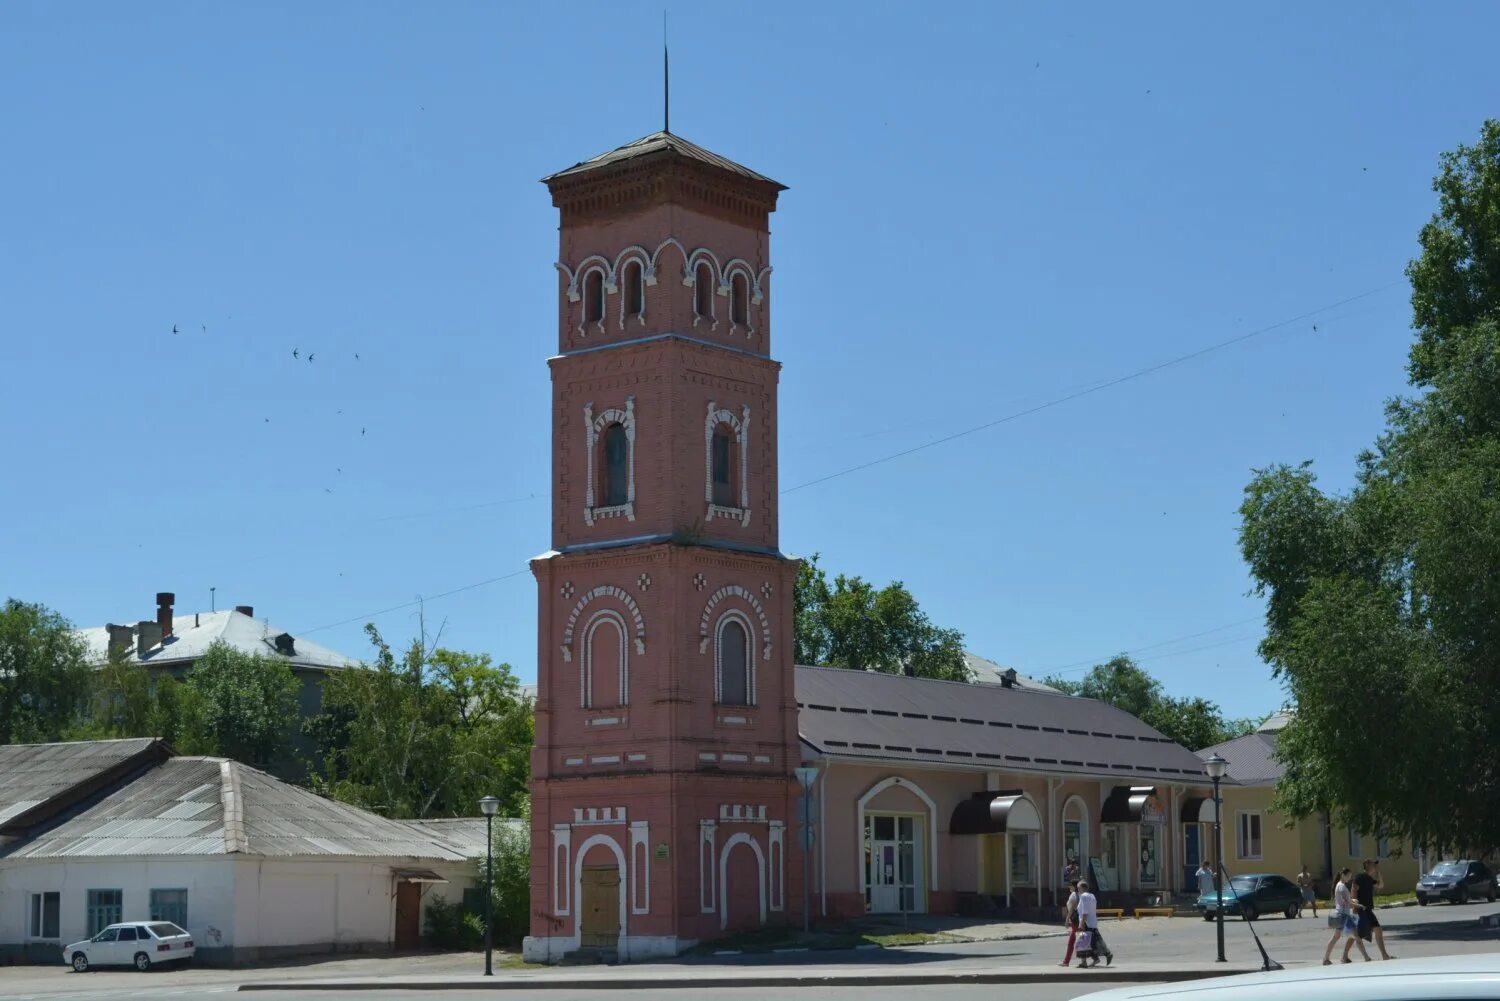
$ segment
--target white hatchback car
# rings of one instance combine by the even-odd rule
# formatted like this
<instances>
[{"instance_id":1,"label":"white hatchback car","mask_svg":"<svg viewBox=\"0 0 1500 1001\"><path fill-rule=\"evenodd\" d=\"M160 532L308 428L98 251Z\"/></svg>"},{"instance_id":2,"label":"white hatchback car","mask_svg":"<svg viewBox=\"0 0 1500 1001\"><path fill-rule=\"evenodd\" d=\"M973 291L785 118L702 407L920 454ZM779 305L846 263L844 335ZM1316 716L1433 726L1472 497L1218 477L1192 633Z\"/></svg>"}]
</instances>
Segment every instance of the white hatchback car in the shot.
<instances>
[{"instance_id":1,"label":"white hatchback car","mask_svg":"<svg viewBox=\"0 0 1500 1001\"><path fill-rule=\"evenodd\" d=\"M141 971L149 970L154 964L177 963L186 964L195 955L195 946L188 932L174 923L162 921L148 922L130 922L111 924L90 939L68 945L63 950L63 960L78 972L84 972L93 966L130 965Z\"/></svg>"},{"instance_id":2,"label":"white hatchback car","mask_svg":"<svg viewBox=\"0 0 1500 1001\"><path fill-rule=\"evenodd\" d=\"M1082 995L1076 1001L1292 1001L1463 1001L1500 999L1500 954L1487 953L1451 956L1312 967L1165 984L1132 986Z\"/></svg>"}]
</instances>

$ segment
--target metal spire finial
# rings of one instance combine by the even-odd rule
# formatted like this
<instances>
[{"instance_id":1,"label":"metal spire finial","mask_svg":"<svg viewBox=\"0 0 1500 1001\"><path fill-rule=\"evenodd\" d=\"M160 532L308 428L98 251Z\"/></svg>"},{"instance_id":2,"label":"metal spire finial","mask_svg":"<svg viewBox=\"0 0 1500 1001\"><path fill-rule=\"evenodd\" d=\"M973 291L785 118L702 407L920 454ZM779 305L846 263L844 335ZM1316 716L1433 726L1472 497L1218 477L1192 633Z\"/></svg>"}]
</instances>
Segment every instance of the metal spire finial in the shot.
<instances>
[{"instance_id":1,"label":"metal spire finial","mask_svg":"<svg viewBox=\"0 0 1500 1001\"><path fill-rule=\"evenodd\" d=\"M667 34L667 13L664 8L663 13L664 99L664 132L670 133L670 82Z\"/></svg>"}]
</instances>

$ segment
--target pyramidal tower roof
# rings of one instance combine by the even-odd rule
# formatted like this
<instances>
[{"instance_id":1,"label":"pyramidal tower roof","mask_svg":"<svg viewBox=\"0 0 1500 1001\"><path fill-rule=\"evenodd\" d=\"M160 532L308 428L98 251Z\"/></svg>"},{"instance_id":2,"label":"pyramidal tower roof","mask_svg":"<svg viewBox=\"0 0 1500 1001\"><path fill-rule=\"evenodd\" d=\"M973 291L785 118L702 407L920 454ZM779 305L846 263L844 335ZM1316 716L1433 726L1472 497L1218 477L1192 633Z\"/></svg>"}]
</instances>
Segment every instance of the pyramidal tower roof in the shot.
<instances>
[{"instance_id":1,"label":"pyramidal tower roof","mask_svg":"<svg viewBox=\"0 0 1500 1001\"><path fill-rule=\"evenodd\" d=\"M664 160L683 160L693 162L747 179L774 185L776 191L785 190L786 186L725 157L710 151L688 140L667 131L658 131L542 178L545 183L551 184L555 181L595 172L648 157Z\"/></svg>"}]
</instances>

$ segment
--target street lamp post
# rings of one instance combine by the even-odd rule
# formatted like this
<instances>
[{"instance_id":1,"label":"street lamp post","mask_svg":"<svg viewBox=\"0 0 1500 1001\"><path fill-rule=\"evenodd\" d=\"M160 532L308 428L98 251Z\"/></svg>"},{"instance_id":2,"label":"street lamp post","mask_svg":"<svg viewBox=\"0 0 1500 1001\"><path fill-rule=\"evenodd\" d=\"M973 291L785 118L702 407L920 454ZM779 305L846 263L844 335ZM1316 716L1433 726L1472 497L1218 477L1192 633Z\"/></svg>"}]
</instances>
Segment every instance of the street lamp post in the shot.
<instances>
[{"instance_id":1,"label":"street lamp post","mask_svg":"<svg viewBox=\"0 0 1500 1001\"><path fill-rule=\"evenodd\" d=\"M485 898L485 976L492 976L492 912L493 882L492 825L494 816L498 808L498 798L491 796L486 796L479 801L480 809L486 820L486 875Z\"/></svg>"},{"instance_id":2,"label":"street lamp post","mask_svg":"<svg viewBox=\"0 0 1500 1001\"><path fill-rule=\"evenodd\" d=\"M1223 873L1222 802L1220 794L1220 783L1227 771L1228 761L1215 752L1205 763L1205 770L1213 784L1213 793L1215 808L1215 850L1216 854L1214 882L1216 892L1217 962L1226 962L1224 940L1223 917L1224 913L1223 888Z\"/></svg>"},{"instance_id":3,"label":"street lamp post","mask_svg":"<svg viewBox=\"0 0 1500 1001\"><path fill-rule=\"evenodd\" d=\"M804 935L810 932L810 892L811 870L812 826L811 792L818 775L818 770L814 767L803 767L795 768L795 773L802 790L803 800L803 903Z\"/></svg>"}]
</instances>

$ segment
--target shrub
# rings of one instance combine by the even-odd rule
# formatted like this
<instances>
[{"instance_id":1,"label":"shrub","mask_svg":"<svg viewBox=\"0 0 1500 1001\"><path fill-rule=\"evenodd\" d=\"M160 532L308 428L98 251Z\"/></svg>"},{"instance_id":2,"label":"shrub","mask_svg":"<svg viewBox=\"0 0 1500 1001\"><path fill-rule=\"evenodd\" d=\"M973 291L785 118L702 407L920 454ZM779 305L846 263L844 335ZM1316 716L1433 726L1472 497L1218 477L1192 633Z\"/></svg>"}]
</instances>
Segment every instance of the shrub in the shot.
<instances>
[{"instance_id":1,"label":"shrub","mask_svg":"<svg viewBox=\"0 0 1500 1001\"><path fill-rule=\"evenodd\" d=\"M460 903L437 898L426 906L426 944L434 948L454 950L471 950L483 945L483 929L482 918L474 916Z\"/></svg>"}]
</instances>

